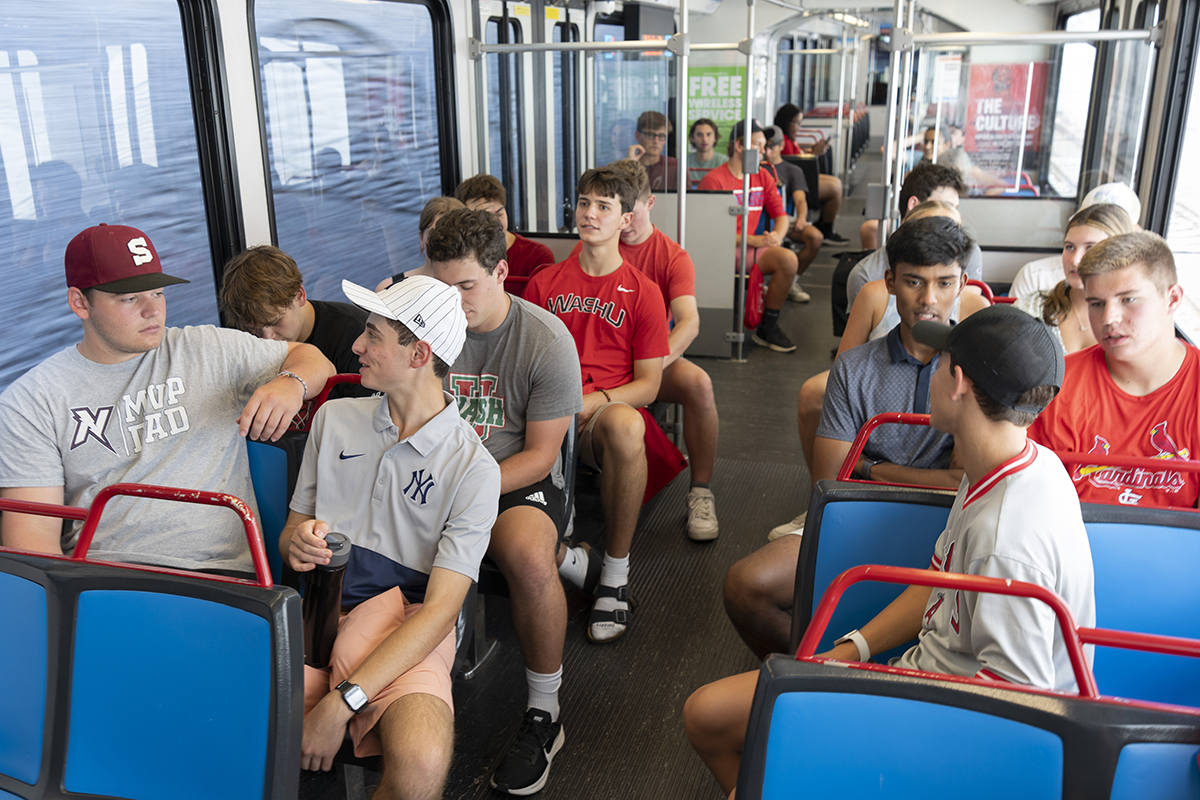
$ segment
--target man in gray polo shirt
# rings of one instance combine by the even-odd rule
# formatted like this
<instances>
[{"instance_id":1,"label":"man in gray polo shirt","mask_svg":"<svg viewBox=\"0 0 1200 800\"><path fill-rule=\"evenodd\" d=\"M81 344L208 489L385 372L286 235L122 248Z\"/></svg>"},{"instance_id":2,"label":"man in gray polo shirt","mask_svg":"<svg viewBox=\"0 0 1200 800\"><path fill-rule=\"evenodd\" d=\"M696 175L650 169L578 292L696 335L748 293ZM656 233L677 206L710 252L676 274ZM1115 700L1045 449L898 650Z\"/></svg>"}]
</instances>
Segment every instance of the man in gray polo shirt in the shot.
<instances>
[{"instance_id":1,"label":"man in gray polo shirt","mask_svg":"<svg viewBox=\"0 0 1200 800\"><path fill-rule=\"evenodd\" d=\"M345 534L354 545L344 579L342 602L351 611L341 619L328 671L305 667L305 715L301 768L329 770L348 727L358 756L383 753L385 769L376 797L440 798L453 750L453 711L450 674L455 654L455 621L488 546L500 489L500 471L472 428L458 416L456 402L440 387L463 344L467 324L457 291L432 277L416 276L375 293L344 280L343 289L351 301L370 312L364 332L355 343L364 386L384 393L383 398L346 398L325 403L315 417L280 547L295 571L304 573L330 561L324 538L331 529Z\"/></svg>"},{"instance_id":2,"label":"man in gray polo shirt","mask_svg":"<svg viewBox=\"0 0 1200 800\"><path fill-rule=\"evenodd\" d=\"M508 271L504 229L497 217L488 211L460 209L445 214L428 238L426 248L433 275L460 291L468 328L465 344L445 383L457 400L460 416L475 428L484 445L500 465L502 495L488 553L505 577L511 594L513 620L526 665L528 701L516 741L491 778L493 788L524 796L540 790L548 779L551 761L565 741L558 700L567 617L566 602L556 564L556 553L567 524L560 453L565 434L583 406L575 341L564 324L554 315L503 290Z\"/></svg>"},{"instance_id":3,"label":"man in gray polo shirt","mask_svg":"<svg viewBox=\"0 0 1200 800\"><path fill-rule=\"evenodd\" d=\"M949 322L967 281L959 260L970 238L948 238L938 226L912 224L901 226L888 242L888 252L894 266L885 273L888 291L895 296L900 322L887 336L841 353L831 371L814 449L813 480L834 480L859 430L872 417L883 412L929 413L930 379L938 364L938 351L913 337L912 328L919 321ZM803 527L788 531L730 568L724 586L726 610L742 638L759 657L786 650L789 641L794 584ZM952 437L931 427L887 425L874 432L854 470L862 479L958 488L963 472L952 455Z\"/></svg>"}]
</instances>

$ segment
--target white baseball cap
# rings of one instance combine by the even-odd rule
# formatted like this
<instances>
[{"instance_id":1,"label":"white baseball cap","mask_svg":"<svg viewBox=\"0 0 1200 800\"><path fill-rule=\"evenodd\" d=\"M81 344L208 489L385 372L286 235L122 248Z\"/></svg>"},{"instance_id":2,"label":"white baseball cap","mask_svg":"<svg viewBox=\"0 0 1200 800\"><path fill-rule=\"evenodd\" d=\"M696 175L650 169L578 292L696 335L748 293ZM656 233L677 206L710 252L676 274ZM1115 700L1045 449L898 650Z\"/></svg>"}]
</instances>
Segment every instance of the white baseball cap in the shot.
<instances>
[{"instance_id":1,"label":"white baseball cap","mask_svg":"<svg viewBox=\"0 0 1200 800\"><path fill-rule=\"evenodd\" d=\"M458 290L430 276L412 276L394 283L381 292L374 292L347 280L342 281L343 291L349 300L365 310L400 322L420 340L429 344L434 354L448 365L453 365L465 342L467 323Z\"/></svg>"},{"instance_id":2,"label":"white baseball cap","mask_svg":"<svg viewBox=\"0 0 1200 800\"><path fill-rule=\"evenodd\" d=\"M1134 224L1138 224L1141 213L1141 203L1137 195L1126 183L1114 182L1097 186L1086 194L1080 206L1080 210L1089 206L1099 204L1115 204L1126 210Z\"/></svg>"}]
</instances>

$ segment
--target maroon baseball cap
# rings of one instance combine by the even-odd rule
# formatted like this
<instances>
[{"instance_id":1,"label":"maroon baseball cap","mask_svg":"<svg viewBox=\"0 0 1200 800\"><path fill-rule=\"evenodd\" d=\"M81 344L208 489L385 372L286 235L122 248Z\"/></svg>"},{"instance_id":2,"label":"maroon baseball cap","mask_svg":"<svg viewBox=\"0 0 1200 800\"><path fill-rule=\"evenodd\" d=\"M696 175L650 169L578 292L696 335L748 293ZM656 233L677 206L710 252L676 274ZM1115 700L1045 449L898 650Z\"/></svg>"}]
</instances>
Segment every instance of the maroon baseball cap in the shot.
<instances>
[{"instance_id":1,"label":"maroon baseball cap","mask_svg":"<svg viewBox=\"0 0 1200 800\"><path fill-rule=\"evenodd\" d=\"M157 252L145 233L133 227L101 224L83 231L74 237L67 247L65 255L65 274L67 286L83 290L92 288L111 293L131 293L147 291L190 281L163 273Z\"/></svg>"}]
</instances>

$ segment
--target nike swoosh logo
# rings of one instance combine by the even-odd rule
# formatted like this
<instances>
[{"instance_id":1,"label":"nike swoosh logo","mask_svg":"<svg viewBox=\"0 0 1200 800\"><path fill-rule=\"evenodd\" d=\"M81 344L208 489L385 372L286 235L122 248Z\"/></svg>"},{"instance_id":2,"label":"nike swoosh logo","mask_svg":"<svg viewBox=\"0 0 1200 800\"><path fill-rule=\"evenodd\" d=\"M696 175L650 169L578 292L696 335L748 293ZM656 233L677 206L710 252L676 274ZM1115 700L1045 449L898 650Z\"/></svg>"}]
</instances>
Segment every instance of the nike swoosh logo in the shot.
<instances>
[{"instance_id":1,"label":"nike swoosh logo","mask_svg":"<svg viewBox=\"0 0 1200 800\"><path fill-rule=\"evenodd\" d=\"M636 291L633 289L629 289L624 287L619 284L617 288L619 292L633 293Z\"/></svg>"},{"instance_id":2,"label":"nike swoosh logo","mask_svg":"<svg viewBox=\"0 0 1200 800\"><path fill-rule=\"evenodd\" d=\"M345 460L364 456L366 453L360 454L355 454L347 455L343 449L340 454L340 459Z\"/></svg>"}]
</instances>

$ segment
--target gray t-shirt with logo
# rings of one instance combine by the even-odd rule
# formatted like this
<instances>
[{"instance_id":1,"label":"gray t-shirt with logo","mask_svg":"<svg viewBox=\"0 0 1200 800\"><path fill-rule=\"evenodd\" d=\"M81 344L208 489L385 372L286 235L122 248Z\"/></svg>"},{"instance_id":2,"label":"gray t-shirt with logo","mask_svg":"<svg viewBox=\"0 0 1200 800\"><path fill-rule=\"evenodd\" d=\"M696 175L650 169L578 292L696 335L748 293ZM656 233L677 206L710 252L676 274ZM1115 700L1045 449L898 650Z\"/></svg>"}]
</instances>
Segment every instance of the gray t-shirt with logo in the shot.
<instances>
[{"instance_id":1,"label":"gray t-shirt with logo","mask_svg":"<svg viewBox=\"0 0 1200 800\"><path fill-rule=\"evenodd\" d=\"M512 304L503 322L493 331L481 333L468 330L464 346L443 385L455 397L460 417L473 427L490 454L499 463L524 449L526 423L551 420L574 415L582 410L581 386L578 378L580 367L574 339L564 324L553 314L521 299L510 296ZM561 458L550 472L554 484L561 488L563 484Z\"/></svg>"},{"instance_id":2,"label":"gray t-shirt with logo","mask_svg":"<svg viewBox=\"0 0 1200 800\"><path fill-rule=\"evenodd\" d=\"M159 348L118 364L99 364L84 357L71 345L27 372L0 395L0 487L64 487L64 503L87 508L101 488L122 481L229 493L243 499L257 515L245 442L238 434L237 418L256 388L275 377L288 352L285 342L262 340L238 331L205 326L167 329ZM186 569L252 570L244 529L237 515L227 508L118 497L107 504L89 554L91 558L126 561ZM67 554L74 548L81 523L66 525L61 544Z\"/></svg>"}]
</instances>

